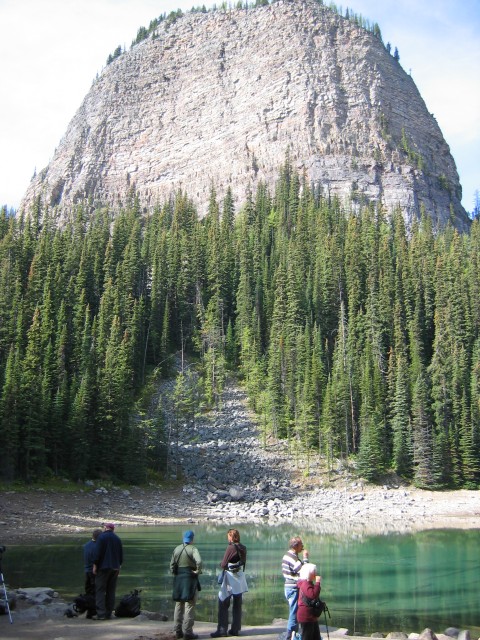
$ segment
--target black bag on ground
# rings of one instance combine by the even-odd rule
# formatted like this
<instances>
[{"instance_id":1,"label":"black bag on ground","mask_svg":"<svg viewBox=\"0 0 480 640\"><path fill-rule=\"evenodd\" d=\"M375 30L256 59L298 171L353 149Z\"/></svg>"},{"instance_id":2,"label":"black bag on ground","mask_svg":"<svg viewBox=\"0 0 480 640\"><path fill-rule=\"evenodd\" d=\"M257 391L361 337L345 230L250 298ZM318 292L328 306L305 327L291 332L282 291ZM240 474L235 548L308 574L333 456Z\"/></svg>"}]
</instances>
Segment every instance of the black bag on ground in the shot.
<instances>
[{"instance_id":1,"label":"black bag on ground","mask_svg":"<svg viewBox=\"0 0 480 640\"><path fill-rule=\"evenodd\" d=\"M72 607L77 614L81 614L88 610L92 616L96 614L96 607L95 596L90 594L81 594L74 599Z\"/></svg>"},{"instance_id":2,"label":"black bag on ground","mask_svg":"<svg viewBox=\"0 0 480 640\"><path fill-rule=\"evenodd\" d=\"M328 607L327 607L326 603L319 598L313 599L307 598L303 593L301 594L302 600L305 604L311 611L311 612L315 617L319 617L324 611L328 611Z\"/></svg>"},{"instance_id":3,"label":"black bag on ground","mask_svg":"<svg viewBox=\"0 0 480 640\"><path fill-rule=\"evenodd\" d=\"M139 595L140 591L136 589L131 592L131 593L124 596L121 599L115 610L115 617L134 617L138 616L141 612L141 601Z\"/></svg>"}]
</instances>

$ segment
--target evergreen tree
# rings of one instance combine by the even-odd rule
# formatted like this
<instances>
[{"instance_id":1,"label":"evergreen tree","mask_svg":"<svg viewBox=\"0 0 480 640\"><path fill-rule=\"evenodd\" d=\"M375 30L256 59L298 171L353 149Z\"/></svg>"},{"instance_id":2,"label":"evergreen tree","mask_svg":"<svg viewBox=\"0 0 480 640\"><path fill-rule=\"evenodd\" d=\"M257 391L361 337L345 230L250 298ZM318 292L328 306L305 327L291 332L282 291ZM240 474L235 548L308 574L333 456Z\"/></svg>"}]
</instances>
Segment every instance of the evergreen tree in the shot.
<instances>
[{"instance_id":1,"label":"evergreen tree","mask_svg":"<svg viewBox=\"0 0 480 640\"><path fill-rule=\"evenodd\" d=\"M402 354L397 360L394 395L392 406L392 415L391 422L393 434L393 467L398 474L406 478L410 478L412 473L413 463L412 438L412 433L410 411L410 400L408 367Z\"/></svg>"},{"instance_id":2,"label":"evergreen tree","mask_svg":"<svg viewBox=\"0 0 480 640\"><path fill-rule=\"evenodd\" d=\"M8 481L12 481L18 477L22 471L21 466L20 453L22 449L22 434L20 432L18 399L20 395L20 382L19 378L20 368L17 361L19 357L17 353L12 346L9 353L5 368L5 378L2 390L0 405L0 426L3 442L0 452L0 473L2 478Z\"/></svg>"},{"instance_id":3,"label":"evergreen tree","mask_svg":"<svg viewBox=\"0 0 480 640\"><path fill-rule=\"evenodd\" d=\"M379 402L379 372L372 351L371 345L367 343L363 359L362 384L362 400L359 419L361 435L358 459L358 469L361 475L368 480L374 480L385 471L384 428L384 418L382 406Z\"/></svg>"},{"instance_id":4,"label":"evergreen tree","mask_svg":"<svg viewBox=\"0 0 480 640\"><path fill-rule=\"evenodd\" d=\"M412 423L414 450L414 481L416 485L422 488L429 488L435 485L433 458L433 423L430 410L428 380L425 372L421 371L415 381L413 389L412 406Z\"/></svg>"},{"instance_id":5,"label":"evergreen tree","mask_svg":"<svg viewBox=\"0 0 480 640\"><path fill-rule=\"evenodd\" d=\"M44 414L42 387L42 368L41 333L42 329L40 311L38 306L34 313L31 326L28 330L26 352L21 364L19 403L19 432L21 443L20 451L21 461L20 469L22 477L28 481L34 480L42 477L46 469L46 458Z\"/></svg>"},{"instance_id":6,"label":"evergreen tree","mask_svg":"<svg viewBox=\"0 0 480 640\"><path fill-rule=\"evenodd\" d=\"M56 226L54 212L36 201L30 211L15 217L0 209L0 423L6 444L0 453L3 476L33 480L49 473L79 478L107 473L126 481L145 481L147 464L156 474L161 470L156 455L165 457L163 405L154 417L138 415L142 396L153 393L147 381L172 373L175 352L180 352L182 375L187 377L186 358L196 357L206 401L219 404L227 369L241 378L252 406L259 414L263 441L272 435L288 438L293 452L316 447L332 469L337 457L357 460L359 472L373 480L389 468L423 487L476 487L479 481L480 427L479 415L480 237L478 220L468 234L460 235L450 226L434 232L431 218L425 215L407 231L399 209L387 218L380 206L342 206L337 198L326 197L320 186L309 187L305 173L298 177L287 154L272 198L265 184L258 184L254 199L250 193L236 216L230 189L220 207L213 184L206 218L201 220L186 193L180 192L146 216L133 189L123 210L100 208L92 214L89 202L76 204L62 228ZM201 402L197 389L190 398L197 409Z\"/></svg>"}]
</instances>

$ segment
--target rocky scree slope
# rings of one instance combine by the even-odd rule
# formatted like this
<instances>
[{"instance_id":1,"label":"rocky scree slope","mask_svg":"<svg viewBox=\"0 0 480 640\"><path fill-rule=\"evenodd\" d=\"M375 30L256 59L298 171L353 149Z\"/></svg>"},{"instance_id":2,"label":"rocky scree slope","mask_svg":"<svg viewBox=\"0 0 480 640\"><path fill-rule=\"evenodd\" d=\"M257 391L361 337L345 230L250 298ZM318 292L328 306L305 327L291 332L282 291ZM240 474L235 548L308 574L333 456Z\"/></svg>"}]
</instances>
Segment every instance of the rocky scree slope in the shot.
<instances>
[{"instance_id":1,"label":"rocky scree slope","mask_svg":"<svg viewBox=\"0 0 480 640\"><path fill-rule=\"evenodd\" d=\"M445 509L445 505L437 504L433 498L418 500L410 490L395 483L383 486L380 491L366 485L356 477L339 461L335 469L328 474L325 463L318 454L295 450L295 445L273 439L264 440L258 423L248 408L245 393L230 380L224 391L221 407L197 418L195 424L187 423L181 424L170 432L170 469L183 479L183 493L186 511L216 521L280 524L291 521L323 533L373 532L410 531L416 528L426 528L425 516L437 515ZM459 493L456 509L449 507L449 513L461 512L467 502ZM162 406L168 410L168 385L164 385Z\"/></svg>"},{"instance_id":2,"label":"rocky scree slope","mask_svg":"<svg viewBox=\"0 0 480 640\"><path fill-rule=\"evenodd\" d=\"M288 150L291 163L321 192L359 203L367 201L382 203L388 212L400 205L408 224L424 209L439 226L451 219L460 230L468 227L468 218L460 203L461 189L455 163L434 117L429 113L413 81L376 36L312 0L278 1L269 6L202 13L188 13L173 23L164 20L151 36L109 64L95 82L72 120L49 165L32 180L20 208L28 210L35 197L56 208L61 221L71 205L87 197L96 205L119 205L133 187L147 211L182 188L204 214L213 184L220 199L230 186L238 209L260 180L273 187Z\"/></svg>"}]
</instances>

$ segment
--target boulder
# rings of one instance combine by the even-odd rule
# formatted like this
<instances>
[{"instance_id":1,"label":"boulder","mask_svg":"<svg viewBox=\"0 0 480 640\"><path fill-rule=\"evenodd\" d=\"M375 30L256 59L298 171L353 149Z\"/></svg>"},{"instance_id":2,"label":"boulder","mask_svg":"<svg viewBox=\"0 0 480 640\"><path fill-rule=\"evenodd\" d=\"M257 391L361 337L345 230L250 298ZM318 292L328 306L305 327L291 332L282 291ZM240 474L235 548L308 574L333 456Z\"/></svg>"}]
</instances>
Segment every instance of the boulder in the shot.
<instances>
[{"instance_id":1,"label":"boulder","mask_svg":"<svg viewBox=\"0 0 480 640\"><path fill-rule=\"evenodd\" d=\"M38 587L36 588L23 588L17 589L17 594L20 599L25 599L29 602L35 604L41 604L50 603L54 597L57 597L58 595L53 589L44 587Z\"/></svg>"},{"instance_id":2,"label":"boulder","mask_svg":"<svg viewBox=\"0 0 480 640\"><path fill-rule=\"evenodd\" d=\"M242 488L235 486L234 486L229 489L229 493L231 497L234 501L238 501L243 500L245 496L245 492Z\"/></svg>"}]
</instances>

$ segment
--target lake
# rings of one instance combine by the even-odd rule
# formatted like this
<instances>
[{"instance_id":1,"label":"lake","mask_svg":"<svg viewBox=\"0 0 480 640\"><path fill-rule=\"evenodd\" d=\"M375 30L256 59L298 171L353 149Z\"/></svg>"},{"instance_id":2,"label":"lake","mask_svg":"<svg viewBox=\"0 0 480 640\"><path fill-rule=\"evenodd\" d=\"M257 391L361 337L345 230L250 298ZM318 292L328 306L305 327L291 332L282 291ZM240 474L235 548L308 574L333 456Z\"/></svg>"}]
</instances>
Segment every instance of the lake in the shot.
<instances>
[{"instance_id":1,"label":"lake","mask_svg":"<svg viewBox=\"0 0 480 640\"><path fill-rule=\"evenodd\" d=\"M322 577L322 597L328 604L331 616L327 624L366 634L396 630L419 632L428 626L438 633L450 626L480 631L480 530L435 530L406 535L349 536L317 534L307 530L296 531L291 525L271 526L255 526L202 524L189 526L195 531L195 540L204 561L204 572L201 578L202 587L196 616L198 620L216 622L217 592L215 575L226 546L226 531L231 526L237 526L248 551L246 573L250 591L244 597L244 625L268 624L274 618L287 616L288 609L283 594L283 581L280 568L281 558L292 535L300 534ZM183 527L177 525L116 530L123 540L125 560L117 588L117 597L137 587L141 589L142 609L165 612L171 620L173 612L169 563L173 548L181 542ZM88 539L77 535L47 540L42 544L9 546L3 557L3 571L6 583L12 588L46 586L54 588L67 600L83 591L83 567L82 546Z\"/></svg>"}]
</instances>

